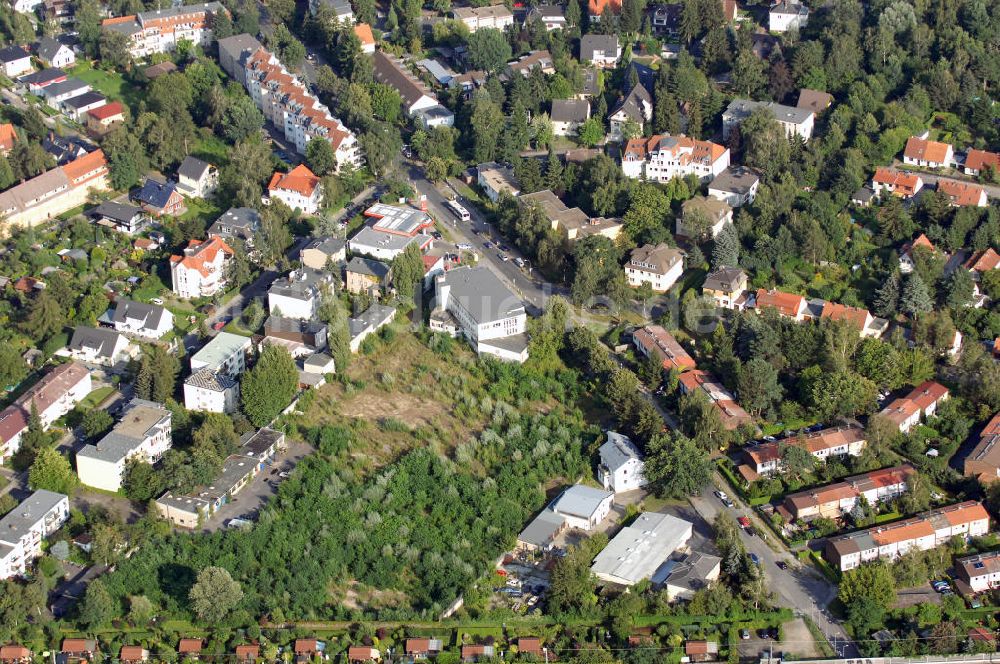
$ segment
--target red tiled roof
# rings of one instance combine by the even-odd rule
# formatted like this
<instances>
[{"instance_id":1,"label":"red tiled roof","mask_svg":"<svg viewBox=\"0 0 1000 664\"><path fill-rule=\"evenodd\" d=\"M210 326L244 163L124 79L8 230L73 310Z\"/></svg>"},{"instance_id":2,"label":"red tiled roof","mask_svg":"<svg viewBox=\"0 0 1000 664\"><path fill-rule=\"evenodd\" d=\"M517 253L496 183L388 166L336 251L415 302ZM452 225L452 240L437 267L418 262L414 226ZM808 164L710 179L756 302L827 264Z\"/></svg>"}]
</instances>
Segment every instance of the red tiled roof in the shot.
<instances>
[{"instance_id":1,"label":"red tiled roof","mask_svg":"<svg viewBox=\"0 0 1000 664\"><path fill-rule=\"evenodd\" d=\"M269 191L280 189L297 192L305 196L312 196L316 188L319 184L320 178L313 173L305 164L301 164L287 174L275 173L272 178L268 186Z\"/></svg>"},{"instance_id":2,"label":"red tiled roof","mask_svg":"<svg viewBox=\"0 0 1000 664\"><path fill-rule=\"evenodd\" d=\"M123 114L124 108L120 101L114 101L97 108L91 109L86 113L97 120L104 120L118 116Z\"/></svg>"},{"instance_id":3,"label":"red tiled roof","mask_svg":"<svg viewBox=\"0 0 1000 664\"><path fill-rule=\"evenodd\" d=\"M594 16L598 16L602 15L606 8L610 7L611 11L616 14L620 14L622 7L622 0L589 0L588 7L590 15Z\"/></svg>"},{"instance_id":4,"label":"red tiled roof","mask_svg":"<svg viewBox=\"0 0 1000 664\"><path fill-rule=\"evenodd\" d=\"M541 655L542 652L541 647L541 642L539 638L531 637L523 637L518 639L517 646L518 644L518 652L522 654L530 654Z\"/></svg>"},{"instance_id":5,"label":"red tiled roof","mask_svg":"<svg viewBox=\"0 0 1000 664\"><path fill-rule=\"evenodd\" d=\"M405 654L424 654L429 652L430 639L426 638L408 638L405 642Z\"/></svg>"},{"instance_id":6,"label":"red tiled roof","mask_svg":"<svg viewBox=\"0 0 1000 664\"><path fill-rule=\"evenodd\" d=\"M921 233L916 239L909 243L904 244L902 248L902 253L909 254L917 247L924 247L933 253L937 253L937 249L925 234Z\"/></svg>"},{"instance_id":7,"label":"red tiled roof","mask_svg":"<svg viewBox=\"0 0 1000 664\"><path fill-rule=\"evenodd\" d=\"M924 139L916 136L913 136L908 139L904 152L905 157L912 159L936 163L944 163L951 148L949 144Z\"/></svg>"},{"instance_id":8,"label":"red tiled roof","mask_svg":"<svg viewBox=\"0 0 1000 664\"><path fill-rule=\"evenodd\" d=\"M350 646L348 652L348 659L351 661L367 661L375 659L378 657L378 651L371 647L367 646Z\"/></svg>"},{"instance_id":9,"label":"red tiled roof","mask_svg":"<svg viewBox=\"0 0 1000 664\"><path fill-rule=\"evenodd\" d=\"M3 124L0 124L0 152L6 152L13 149L17 136L14 126L10 123Z\"/></svg>"},{"instance_id":10,"label":"red tiled roof","mask_svg":"<svg viewBox=\"0 0 1000 664\"><path fill-rule=\"evenodd\" d=\"M939 180L937 187L938 191L949 197L951 204L958 206L979 206L982 201L984 193L984 189L979 185L951 180Z\"/></svg>"},{"instance_id":11,"label":"red tiled roof","mask_svg":"<svg viewBox=\"0 0 1000 664\"><path fill-rule=\"evenodd\" d=\"M917 175L903 172L888 168L881 167L876 169L873 181L878 184L893 186L898 193L905 196L913 195L917 190L921 180Z\"/></svg>"},{"instance_id":12,"label":"red tiled roof","mask_svg":"<svg viewBox=\"0 0 1000 664\"><path fill-rule=\"evenodd\" d=\"M67 653L78 653L89 652L96 647L95 641L91 639L73 638L63 639L61 651Z\"/></svg>"},{"instance_id":13,"label":"red tiled roof","mask_svg":"<svg viewBox=\"0 0 1000 664\"><path fill-rule=\"evenodd\" d=\"M143 648L140 646L122 646L120 653L120 659L124 662L138 662L143 660Z\"/></svg>"},{"instance_id":14,"label":"red tiled roof","mask_svg":"<svg viewBox=\"0 0 1000 664\"><path fill-rule=\"evenodd\" d=\"M236 646L235 651L238 660L242 661L255 660L259 655L260 648L258 644L245 644Z\"/></svg>"},{"instance_id":15,"label":"red tiled roof","mask_svg":"<svg viewBox=\"0 0 1000 664\"><path fill-rule=\"evenodd\" d=\"M982 171L986 166L991 166L995 169L1000 169L1000 154L976 149L970 149L967 153L965 164L966 168Z\"/></svg>"},{"instance_id":16,"label":"red tiled roof","mask_svg":"<svg viewBox=\"0 0 1000 664\"><path fill-rule=\"evenodd\" d=\"M21 645L10 644L12 645L8 645L0 646L0 661L13 661L31 657L31 651L27 648Z\"/></svg>"},{"instance_id":17,"label":"red tiled roof","mask_svg":"<svg viewBox=\"0 0 1000 664\"><path fill-rule=\"evenodd\" d=\"M189 248L196 248L196 252L190 255L171 255L169 263L178 263L187 268L199 271L202 275L207 277L210 271L206 264L215 262L220 251L231 256L235 253L219 236L214 236L204 241L192 240L189 244Z\"/></svg>"},{"instance_id":18,"label":"red tiled roof","mask_svg":"<svg viewBox=\"0 0 1000 664\"><path fill-rule=\"evenodd\" d=\"M948 395L949 391L945 386L933 381L927 381L916 387L907 398L915 402L921 410L924 410Z\"/></svg>"},{"instance_id":19,"label":"red tiled roof","mask_svg":"<svg viewBox=\"0 0 1000 664\"><path fill-rule=\"evenodd\" d=\"M968 629L968 635L971 640L983 642L995 642L995 637L993 632L983 627L978 626Z\"/></svg>"},{"instance_id":20,"label":"red tiled roof","mask_svg":"<svg viewBox=\"0 0 1000 664\"><path fill-rule=\"evenodd\" d=\"M663 369L669 369L675 368L681 371L696 368L696 362L686 351L675 338L661 326L653 325L634 330L633 335L634 341L655 357L662 361Z\"/></svg>"},{"instance_id":21,"label":"red tiled roof","mask_svg":"<svg viewBox=\"0 0 1000 664\"><path fill-rule=\"evenodd\" d=\"M194 653L200 653L202 649L202 640L194 638L185 638L180 640L178 648L178 652L183 654Z\"/></svg>"},{"instance_id":22,"label":"red tiled roof","mask_svg":"<svg viewBox=\"0 0 1000 664\"><path fill-rule=\"evenodd\" d=\"M971 256L965 265L966 269L981 273L1000 268L1000 254L991 247L983 251L977 252Z\"/></svg>"},{"instance_id":23,"label":"red tiled roof","mask_svg":"<svg viewBox=\"0 0 1000 664\"><path fill-rule=\"evenodd\" d=\"M297 654L310 654L318 651L317 639L297 639L294 644L294 652Z\"/></svg>"},{"instance_id":24,"label":"red tiled roof","mask_svg":"<svg viewBox=\"0 0 1000 664\"><path fill-rule=\"evenodd\" d=\"M805 304L805 300L803 296L783 292L775 290L766 290L762 288L757 291L756 297L757 309L763 309L769 307L777 309L782 315L790 317L797 317L802 310Z\"/></svg>"},{"instance_id":25,"label":"red tiled roof","mask_svg":"<svg viewBox=\"0 0 1000 664\"><path fill-rule=\"evenodd\" d=\"M73 185L77 186L91 179L107 172L107 162L104 154L102 150L98 149L83 156L63 166L63 172Z\"/></svg>"},{"instance_id":26,"label":"red tiled roof","mask_svg":"<svg viewBox=\"0 0 1000 664\"><path fill-rule=\"evenodd\" d=\"M830 302L825 302L821 317L836 321L846 321L858 329L863 331L865 328L871 315L868 310Z\"/></svg>"},{"instance_id":27,"label":"red tiled roof","mask_svg":"<svg viewBox=\"0 0 1000 664\"><path fill-rule=\"evenodd\" d=\"M354 26L354 31L359 38L363 46L368 45L376 45L371 26L366 23L359 23Z\"/></svg>"}]
</instances>

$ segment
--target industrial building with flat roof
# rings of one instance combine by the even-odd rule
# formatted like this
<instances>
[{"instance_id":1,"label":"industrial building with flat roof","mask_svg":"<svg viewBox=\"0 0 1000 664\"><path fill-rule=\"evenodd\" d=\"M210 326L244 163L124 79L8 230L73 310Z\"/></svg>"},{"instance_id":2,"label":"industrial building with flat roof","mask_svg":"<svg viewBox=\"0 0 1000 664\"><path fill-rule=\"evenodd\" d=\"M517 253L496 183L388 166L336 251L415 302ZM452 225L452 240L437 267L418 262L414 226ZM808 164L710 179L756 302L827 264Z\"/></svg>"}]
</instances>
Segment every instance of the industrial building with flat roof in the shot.
<instances>
[{"instance_id":1,"label":"industrial building with flat roof","mask_svg":"<svg viewBox=\"0 0 1000 664\"><path fill-rule=\"evenodd\" d=\"M670 515L652 512L644 512L630 525L622 529L595 558L591 570L599 579L607 582L630 586L644 579L652 579L657 570L677 551L684 547L693 534L693 524L689 522Z\"/></svg>"}]
</instances>

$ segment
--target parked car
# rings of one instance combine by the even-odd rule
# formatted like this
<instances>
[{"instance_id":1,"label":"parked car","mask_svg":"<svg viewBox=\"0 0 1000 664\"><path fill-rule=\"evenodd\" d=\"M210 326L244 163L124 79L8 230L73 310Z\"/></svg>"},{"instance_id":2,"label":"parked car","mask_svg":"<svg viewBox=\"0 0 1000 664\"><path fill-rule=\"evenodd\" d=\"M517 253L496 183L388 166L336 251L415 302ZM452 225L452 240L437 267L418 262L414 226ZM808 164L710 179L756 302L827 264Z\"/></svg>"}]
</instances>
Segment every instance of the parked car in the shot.
<instances>
[{"instance_id":1,"label":"parked car","mask_svg":"<svg viewBox=\"0 0 1000 664\"><path fill-rule=\"evenodd\" d=\"M776 561L776 565L779 569L783 570L787 570L788 568L788 564L784 561L778 560L780 561Z\"/></svg>"},{"instance_id":2,"label":"parked car","mask_svg":"<svg viewBox=\"0 0 1000 664\"><path fill-rule=\"evenodd\" d=\"M752 551L749 555L749 556L751 560L755 565L760 566L761 562L760 558L754 553Z\"/></svg>"},{"instance_id":3,"label":"parked car","mask_svg":"<svg viewBox=\"0 0 1000 664\"><path fill-rule=\"evenodd\" d=\"M745 628L740 630L740 638L743 640L749 640L751 635L750 634L750 630Z\"/></svg>"},{"instance_id":4,"label":"parked car","mask_svg":"<svg viewBox=\"0 0 1000 664\"><path fill-rule=\"evenodd\" d=\"M931 583L932 586L935 591L942 593L947 590L950 590L950 584L946 581L942 580L938 580Z\"/></svg>"},{"instance_id":5,"label":"parked car","mask_svg":"<svg viewBox=\"0 0 1000 664\"><path fill-rule=\"evenodd\" d=\"M777 440L775 436L774 436L768 435L770 436L764 436L763 440L770 442L773 442Z\"/></svg>"},{"instance_id":6,"label":"parked car","mask_svg":"<svg viewBox=\"0 0 1000 664\"><path fill-rule=\"evenodd\" d=\"M734 505L727 495L723 491L715 490L714 494L725 506L733 509Z\"/></svg>"},{"instance_id":7,"label":"parked car","mask_svg":"<svg viewBox=\"0 0 1000 664\"><path fill-rule=\"evenodd\" d=\"M751 524L749 517L745 516L740 516L737 520L739 525L745 529L750 528Z\"/></svg>"}]
</instances>

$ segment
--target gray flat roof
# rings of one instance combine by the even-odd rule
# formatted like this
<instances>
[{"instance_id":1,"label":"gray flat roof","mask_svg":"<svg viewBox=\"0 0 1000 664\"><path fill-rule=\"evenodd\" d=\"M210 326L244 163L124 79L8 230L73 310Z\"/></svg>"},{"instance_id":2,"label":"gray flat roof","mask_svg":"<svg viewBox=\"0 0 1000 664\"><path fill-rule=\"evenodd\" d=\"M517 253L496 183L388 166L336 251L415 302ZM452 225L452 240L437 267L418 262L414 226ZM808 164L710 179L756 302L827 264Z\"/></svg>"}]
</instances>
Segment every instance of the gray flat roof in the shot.
<instances>
[{"instance_id":1,"label":"gray flat roof","mask_svg":"<svg viewBox=\"0 0 1000 664\"><path fill-rule=\"evenodd\" d=\"M812 111L770 102L763 102L741 99L735 99L729 105L724 114L734 117L740 120L750 116L754 110L761 108L769 110L777 120L794 124L800 124L806 121L809 117L815 115Z\"/></svg>"},{"instance_id":2,"label":"gray flat roof","mask_svg":"<svg viewBox=\"0 0 1000 664\"><path fill-rule=\"evenodd\" d=\"M282 442L284 438L284 433L265 427L255 432L249 432L242 437L240 451L248 456L255 458L259 458L263 455Z\"/></svg>"},{"instance_id":3,"label":"gray flat roof","mask_svg":"<svg viewBox=\"0 0 1000 664\"><path fill-rule=\"evenodd\" d=\"M211 367L216 367L220 365L231 356L242 349L249 346L251 342L251 338L223 331L221 331L213 338L191 358L192 362L202 362Z\"/></svg>"},{"instance_id":4,"label":"gray flat roof","mask_svg":"<svg viewBox=\"0 0 1000 664\"><path fill-rule=\"evenodd\" d=\"M538 547L546 547L565 524L565 517L545 509L528 524L518 536L518 541Z\"/></svg>"},{"instance_id":5,"label":"gray flat roof","mask_svg":"<svg viewBox=\"0 0 1000 664\"><path fill-rule=\"evenodd\" d=\"M403 251L409 244L420 241L420 235L412 237L374 229L370 226L365 226L347 242L352 252L367 253L369 248L390 251Z\"/></svg>"},{"instance_id":6,"label":"gray flat roof","mask_svg":"<svg viewBox=\"0 0 1000 664\"><path fill-rule=\"evenodd\" d=\"M646 512L639 515L632 524L622 529L596 557L591 569L596 574L602 574L615 577L629 583L635 583L646 578L651 578L658 568L678 549L688 540L694 524L670 515L652 512Z\"/></svg>"},{"instance_id":7,"label":"gray flat roof","mask_svg":"<svg viewBox=\"0 0 1000 664\"><path fill-rule=\"evenodd\" d=\"M0 541L17 544L22 537L30 533L32 527L63 500L67 499L66 495L46 490L39 489L26 499L0 520Z\"/></svg>"},{"instance_id":8,"label":"gray flat roof","mask_svg":"<svg viewBox=\"0 0 1000 664\"><path fill-rule=\"evenodd\" d=\"M612 492L579 484L575 484L564 491L552 504L552 510L556 512L589 519L597 509L601 502L613 496Z\"/></svg>"},{"instance_id":9,"label":"gray flat roof","mask_svg":"<svg viewBox=\"0 0 1000 664\"><path fill-rule=\"evenodd\" d=\"M171 419L171 412L160 403L134 398L115 427L95 445L87 445L76 455L111 462L117 462L124 458L144 441L151 428Z\"/></svg>"},{"instance_id":10,"label":"gray flat roof","mask_svg":"<svg viewBox=\"0 0 1000 664\"><path fill-rule=\"evenodd\" d=\"M440 277L449 288L448 301L455 300L467 311L478 324L486 323L522 314L525 310L522 301L504 285L502 281L487 267L462 267L451 270Z\"/></svg>"}]
</instances>

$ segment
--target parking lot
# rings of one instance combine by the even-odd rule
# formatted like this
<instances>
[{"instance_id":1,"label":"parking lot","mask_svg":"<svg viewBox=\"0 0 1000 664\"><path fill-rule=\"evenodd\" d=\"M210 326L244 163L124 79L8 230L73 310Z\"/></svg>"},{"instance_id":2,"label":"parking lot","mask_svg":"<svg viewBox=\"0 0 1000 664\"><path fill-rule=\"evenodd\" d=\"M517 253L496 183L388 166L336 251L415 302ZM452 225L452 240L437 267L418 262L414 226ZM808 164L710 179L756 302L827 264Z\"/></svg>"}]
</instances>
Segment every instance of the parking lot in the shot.
<instances>
[{"instance_id":1,"label":"parking lot","mask_svg":"<svg viewBox=\"0 0 1000 664\"><path fill-rule=\"evenodd\" d=\"M292 472L299 461L312 451L312 447L300 441L290 440L287 444L286 450L278 454L271 465L266 468L243 489L232 498L230 502L220 508L204 526L204 532L212 532L225 528L231 519L240 518L254 521L263 505L275 494L282 479L279 474Z\"/></svg>"},{"instance_id":2,"label":"parking lot","mask_svg":"<svg viewBox=\"0 0 1000 664\"><path fill-rule=\"evenodd\" d=\"M818 651L812 635L802 618L797 618L784 624L781 629L781 639L775 639L773 629L769 638L764 630L750 630L750 638L745 640L741 639L738 648L741 658L757 660L762 654L773 654L776 658L780 652L784 655L794 655L799 658L810 658L819 657L823 654Z\"/></svg>"}]
</instances>

